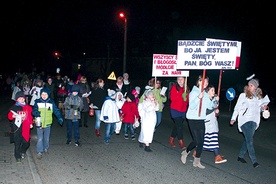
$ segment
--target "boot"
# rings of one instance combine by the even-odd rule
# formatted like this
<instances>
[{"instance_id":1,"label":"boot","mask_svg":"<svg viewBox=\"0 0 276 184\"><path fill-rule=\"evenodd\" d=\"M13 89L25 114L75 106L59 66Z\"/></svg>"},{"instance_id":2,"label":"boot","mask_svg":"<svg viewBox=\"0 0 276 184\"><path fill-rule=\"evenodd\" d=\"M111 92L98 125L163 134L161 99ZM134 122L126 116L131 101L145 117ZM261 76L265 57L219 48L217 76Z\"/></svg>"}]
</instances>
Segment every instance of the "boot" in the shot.
<instances>
[{"instance_id":1,"label":"boot","mask_svg":"<svg viewBox=\"0 0 276 184\"><path fill-rule=\"evenodd\" d=\"M101 137L100 132L99 128L98 130L97 128L95 131L97 137Z\"/></svg>"},{"instance_id":2,"label":"boot","mask_svg":"<svg viewBox=\"0 0 276 184\"><path fill-rule=\"evenodd\" d=\"M187 153L185 149L181 154L181 160L184 165L186 162L187 156L189 155L190 151L188 152Z\"/></svg>"},{"instance_id":3,"label":"boot","mask_svg":"<svg viewBox=\"0 0 276 184\"><path fill-rule=\"evenodd\" d=\"M227 162L227 159L224 159L221 155L217 155L216 157L215 155L215 162L216 164L223 163Z\"/></svg>"},{"instance_id":4,"label":"boot","mask_svg":"<svg viewBox=\"0 0 276 184\"><path fill-rule=\"evenodd\" d=\"M176 147L176 145L174 143L174 137L170 137L169 142L169 143L172 147Z\"/></svg>"},{"instance_id":5,"label":"boot","mask_svg":"<svg viewBox=\"0 0 276 184\"><path fill-rule=\"evenodd\" d=\"M202 165L201 166L200 158L194 157L194 159L193 166L196 167L203 169L206 167Z\"/></svg>"},{"instance_id":6,"label":"boot","mask_svg":"<svg viewBox=\"0 0 276 184\"><path fill-rule=\"evenodd\" d=\"M186 147L183 140L181 140L183 139L179 140L179 144L181 149L185 149Z\"/></svg>"}]
</instances>

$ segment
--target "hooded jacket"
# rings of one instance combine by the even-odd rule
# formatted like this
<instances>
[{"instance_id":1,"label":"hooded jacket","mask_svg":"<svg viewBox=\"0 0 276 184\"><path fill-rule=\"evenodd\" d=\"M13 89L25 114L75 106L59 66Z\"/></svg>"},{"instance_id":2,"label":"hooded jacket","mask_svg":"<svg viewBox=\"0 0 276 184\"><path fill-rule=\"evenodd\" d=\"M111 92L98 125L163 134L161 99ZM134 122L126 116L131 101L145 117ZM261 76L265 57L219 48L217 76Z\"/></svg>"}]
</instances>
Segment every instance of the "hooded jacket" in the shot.
<instances>
[{"instance_id":1,"label":"hooded jacket","mask_svg":"<svg viewBox=\"0 0 276 184\"><path fill-rule=\"evenodd\" d=\"M54 113L58 120L61 125L62 125L63 119L63 117L60 111L56 105L53 99L49 98L50 96L50 90L47 88L42 88L40 92L40 98L35 100L34 106L33 107L32 114L36 119L36 117L40 117L41 123L41 127L44 128L51 126L53 121L53 117L52 114ZM48 94L48 98L44 100L41 98L41 94L44 92Z\"/></svg>"}]
</instances>

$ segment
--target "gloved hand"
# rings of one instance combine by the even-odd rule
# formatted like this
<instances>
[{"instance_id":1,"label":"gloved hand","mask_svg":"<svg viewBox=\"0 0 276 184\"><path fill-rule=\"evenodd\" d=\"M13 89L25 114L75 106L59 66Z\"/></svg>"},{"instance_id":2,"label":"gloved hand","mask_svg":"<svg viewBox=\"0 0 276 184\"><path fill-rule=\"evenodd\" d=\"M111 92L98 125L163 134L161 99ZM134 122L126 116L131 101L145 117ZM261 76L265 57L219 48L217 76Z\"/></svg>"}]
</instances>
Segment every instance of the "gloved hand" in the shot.
<instances>
[{"instance_id":1,"label":"gloved hand","mask_svg":"<svg viewBox=\"0 0 276 184\"><path fill-rule=\"evenodd\" d=\"M60 118L59 117L58 122L60 125L61 127L63 124L63 120L64 119Z\"/></svg>"},{"instance_id":2,"label":"gloved hand","mask_svg":"<svg viewBox=\"0 0 276 184\"><path fill-rule=\"evenodd\" d=\"M186 101L187 99L187 92L184 92L182 95L183 100Z\"/></svg>"}]
</instances>

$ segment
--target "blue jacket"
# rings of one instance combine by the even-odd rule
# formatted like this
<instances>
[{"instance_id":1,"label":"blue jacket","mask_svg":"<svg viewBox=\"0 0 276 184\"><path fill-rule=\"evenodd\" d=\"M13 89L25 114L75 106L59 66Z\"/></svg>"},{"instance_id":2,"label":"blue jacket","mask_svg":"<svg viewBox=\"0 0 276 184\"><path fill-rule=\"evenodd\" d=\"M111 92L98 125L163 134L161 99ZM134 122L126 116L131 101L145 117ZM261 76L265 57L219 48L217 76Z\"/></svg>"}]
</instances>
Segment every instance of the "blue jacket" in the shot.
<instances>
[{"instance_id":1,"label":"blue jacket","mask_svg":"<svg viewBox=\"0 0 276 184\"><path fill-rule=\"evenodd\" d=\"M187 119L200 120L205 120L206 118L206 110L208 109L212 110L213 108L213 101L210 100L208 93L207 94L204 90L204 95L202 99L201 110L199 115L199 112L200 100L198 97L198 96L201 92L199 88L196 86L195 85L189 94L189 104L188 109L186 115Z\"/></svg>"},{"instance_id":2,"label":"blue jacket","mask_svg":"<svg viewBox=\"0 0 276 184\"><path fill-rule=\"evenodd\" d=\"M40 117L41 123L41 127L44 128L51 126L53 121L53 117L52 114L54 113L57 118L60 125L62 125L63 121L63 117L62 114L58 108L53 100L49 98L50 96L50 90L47 88L43 88L40 92L40 98L35 100L35 103L33 107L32 114L35 117ZM41 94L44 92L48 94L48 98L44 100L41 98Z\"/></svg>"}]
</instances>

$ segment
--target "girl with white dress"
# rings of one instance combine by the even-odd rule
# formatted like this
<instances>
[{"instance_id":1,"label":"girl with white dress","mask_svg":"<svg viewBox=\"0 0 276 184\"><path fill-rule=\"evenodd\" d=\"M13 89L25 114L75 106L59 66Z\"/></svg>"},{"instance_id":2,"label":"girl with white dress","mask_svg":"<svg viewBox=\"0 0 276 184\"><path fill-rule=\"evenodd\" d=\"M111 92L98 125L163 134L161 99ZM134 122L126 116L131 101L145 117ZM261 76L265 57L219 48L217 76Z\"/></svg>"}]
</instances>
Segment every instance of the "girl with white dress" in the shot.
<instances>
[{"instance_id":1,"label":"girl with white dress","mask_svg":"<svg viewBox=\"0 0 276 184\"><path fill-rule=\"evenodd\" d=\"M152 143L155 127L157 119L156 116L156 111L160 110L159 109L159 105L156 99L154 99L154 96L152 90L148 90L144 93L145 97L145 100L144 98L143 102L138 104L138 110L141 120L141 129L138 140L141 148L142 146L143 148L143 144L145 144L145 151L149 152L153 151L150 148L149 144Z\"/></svg>"}]
</instances>

